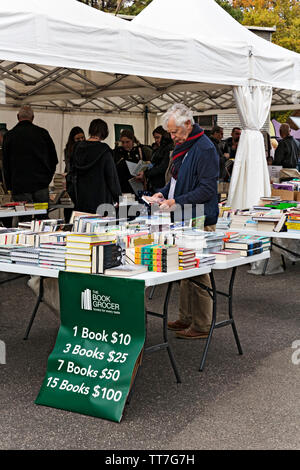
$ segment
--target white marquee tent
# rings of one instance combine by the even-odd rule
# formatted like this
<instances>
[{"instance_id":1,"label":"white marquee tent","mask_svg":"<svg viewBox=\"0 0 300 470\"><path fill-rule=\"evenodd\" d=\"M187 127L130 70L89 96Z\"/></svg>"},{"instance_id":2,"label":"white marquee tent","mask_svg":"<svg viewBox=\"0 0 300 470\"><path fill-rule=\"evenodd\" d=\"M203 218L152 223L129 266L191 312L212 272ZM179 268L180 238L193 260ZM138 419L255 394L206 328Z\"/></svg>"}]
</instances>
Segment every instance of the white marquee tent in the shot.
<instances>
[{"instance_id":1,"label":"white marquee tent","mask_svg":"<svg viewBox=\"0 0 300 470\"><path fill-rule=\"evenodd\" d=\"M266 119L272 100L275 105L284 99L294 105L300 88L300 56L261 39L236 22L212 0L155 0L130 23L105 13L93 10L74 0L13 0L1 0L0 19L0 80L4 80L6 85L6 104L12 106L28 103L48 109L59 109L63 111L77 109L100 113L161 113L174 102L183 101L197 113L234 108L233 92L245 131L242 135L231 185L231 199L234 207L244 207L257 202L258 197L269 192L269 185L261 135L258 131Z\"/></svg>"}]
</instances>

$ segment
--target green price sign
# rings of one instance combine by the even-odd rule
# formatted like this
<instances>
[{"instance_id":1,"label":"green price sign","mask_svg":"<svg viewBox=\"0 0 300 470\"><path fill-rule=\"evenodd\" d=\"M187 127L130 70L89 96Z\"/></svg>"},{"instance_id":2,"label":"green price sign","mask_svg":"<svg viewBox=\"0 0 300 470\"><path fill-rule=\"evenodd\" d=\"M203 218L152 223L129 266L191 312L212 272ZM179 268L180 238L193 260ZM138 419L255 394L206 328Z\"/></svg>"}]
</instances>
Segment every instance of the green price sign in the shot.
<instances>
[{"instance_id":1,"label":"green price sign","mask_svg":"<svg viewBox=\"0 0 300 470\"><path fill-rule=\"evenodd\" d=\"M60 272L59 277L61 315L61 324L53 351L49 357L46 375L35 403L67 410L120 422L133 377L140 359L145 340L145 324L144 281L65 272Z\"/></svg>"}]
</instances>

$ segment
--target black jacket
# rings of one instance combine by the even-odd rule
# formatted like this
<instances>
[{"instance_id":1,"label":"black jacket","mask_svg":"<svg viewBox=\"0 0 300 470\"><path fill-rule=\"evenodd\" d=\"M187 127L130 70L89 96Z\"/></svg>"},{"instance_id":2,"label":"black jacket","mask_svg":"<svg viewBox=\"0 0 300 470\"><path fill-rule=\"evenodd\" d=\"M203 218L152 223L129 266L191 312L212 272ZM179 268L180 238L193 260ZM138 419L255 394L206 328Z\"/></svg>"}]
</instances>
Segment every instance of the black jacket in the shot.
<instances>
[{"instance_id":1,"label":"black jacket","mask_svg":"<svg viewBox=\"0 0 300 470\"><path fill-rule=\"evenodd\" d=\"M298 142L292 136L288 136L280 141L275 151L273 166L274 165L282 166L284 168L296 168L300 154L300 146Z\"/></svg>"},{"instance_id":2,"label":"black jacket","mask_svg":"<svg viewBox=\"0 0 300 470\"><path fill-rule=\"evenodd\" d=\"M226 157L224 157L222 150L221 150L219 141L215 138L211 136L210 135L210 140L212 141L215 146L216 149L219 156L219 170L220 168L219 174L219 178L222 179L225 177L225 169Z\"/></svg>"},{"instance_id":3,"label":"black jacket","mask_svg":"<svg viewBox=\"0 0 300 470\"><path fill-rule=\"evenodd\" d=\"M113 159L111 150L107 144L99 142L84 141L79 143L75 148L72 158L72 167L70 172L76 175L75 182L76 188L74 188L75 196L73 200L76 210L86 212L95 213L97 208L101 204L112 204L118 201L121 191L118 177Z\"/></svg>"},{"instance_id":4,"label":"black jacket","mask_svg":"<svg viewBox=\"0 0 300 470\"><path fill-rule=\"evenodd\" d=\"M147 182L148 190L155 192L160 188L165 185L165 174L170 162L170 153L174 147L172 139L166 137L162 137L160 145L153 153L151 161L153 167L149 169L144 172Z\"/></svg>"},{"instance_id":5,"label":"black jacket","mask_svg":"<svg viewBox=\"0 0 300 470\"><path fill-rule=\"evenodd\" d=\"M3 166L5 181L7 189L12 191L12 194L31 193L48 187L53 177L58 161L55 146L47 130L35 125L30 121L21 121L11 130L6 133L3 140Z\"/></svg>"}]
</instances>

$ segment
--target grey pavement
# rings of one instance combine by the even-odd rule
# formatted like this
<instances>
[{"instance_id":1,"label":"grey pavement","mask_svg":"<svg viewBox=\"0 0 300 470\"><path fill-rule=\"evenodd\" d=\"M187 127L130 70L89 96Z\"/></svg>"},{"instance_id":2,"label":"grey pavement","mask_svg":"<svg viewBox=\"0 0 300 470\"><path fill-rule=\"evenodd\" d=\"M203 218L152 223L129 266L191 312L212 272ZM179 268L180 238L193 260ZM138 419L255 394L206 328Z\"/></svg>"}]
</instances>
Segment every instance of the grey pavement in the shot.
<instances>
[{"instance_id":1,"label":"grey pavement","mask_svg":"<svg viewBox=\"0 0 300 470\"><path fill-rule=\"evenodd\" d=\"M300 356L292 346L293 342L300 339L300 293L299 284L300 264L293 265L288 261L286 273L263 277L247 274L247 265L238 269L234 292L234 314L244 354L238 355L230 326L215 330L204 371L198 371L204 341L177 340L171 331L169 337L183 382L177 385L166 351L145 355L130 404L126 405L123 420L119 423L34 404L45 374L47 359L54 345L59 325L55 314L43 303L40 307L28 341L22 339L36 298L26 283L28 278L24 277L0 286L0 339L6 343L6 364L0 364L0 449L72 449L140 450L251 449L300 449L300 364L292 364L292 353L297 360ZM161 341L161 320L149 317L147 345ZM161 311L166 286L159 286L149 304L152 310ZM178 310L178 288L175 286L170 303L169 319L176 319ZM216 273L217 288L224 289L228 285L229 275L227 271ZM225 318L226 304L223 298L219 300L219 319ZM1 273L1 278L9 275Z\"/></svg>"}]
</instances>

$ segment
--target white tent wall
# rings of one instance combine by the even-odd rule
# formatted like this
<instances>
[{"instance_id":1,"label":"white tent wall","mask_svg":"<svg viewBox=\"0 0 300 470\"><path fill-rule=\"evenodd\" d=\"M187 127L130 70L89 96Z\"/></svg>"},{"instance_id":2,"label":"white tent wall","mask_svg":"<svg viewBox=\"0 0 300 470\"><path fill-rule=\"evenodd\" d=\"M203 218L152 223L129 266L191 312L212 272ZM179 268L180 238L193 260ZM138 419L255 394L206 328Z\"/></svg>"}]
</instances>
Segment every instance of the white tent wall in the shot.
<instances>
[{"instance_id":1,"label":"white tent wall","mask_svg":"<svg viewBox=\"0 0 300 470\"><path fill-rule=\"evenodd\" d=\"M93 119L100 118L107 122L109 130L109 135L105 142L113 149L115 146L114 124L129 124L133 126L136 138L142 143L145 143L145 134L144 117L121 116L115 115L104 115L92 113L66 113L51 111L38 111L34 110L34 124L47 129L55 144L59 162L55 172L64 172L64 156L63 151L67 142L70 130L75 126L80 126L84 131L87 138L89 125ZM17 116L18 108L8 109L1 107L0 114L0 122L7 124L9 130L17 124ZM157 119L155 115L148 115L149 135L149 141L152 142L151 138L153 129L155 128Z\"/></svg>"}]
</instances>

